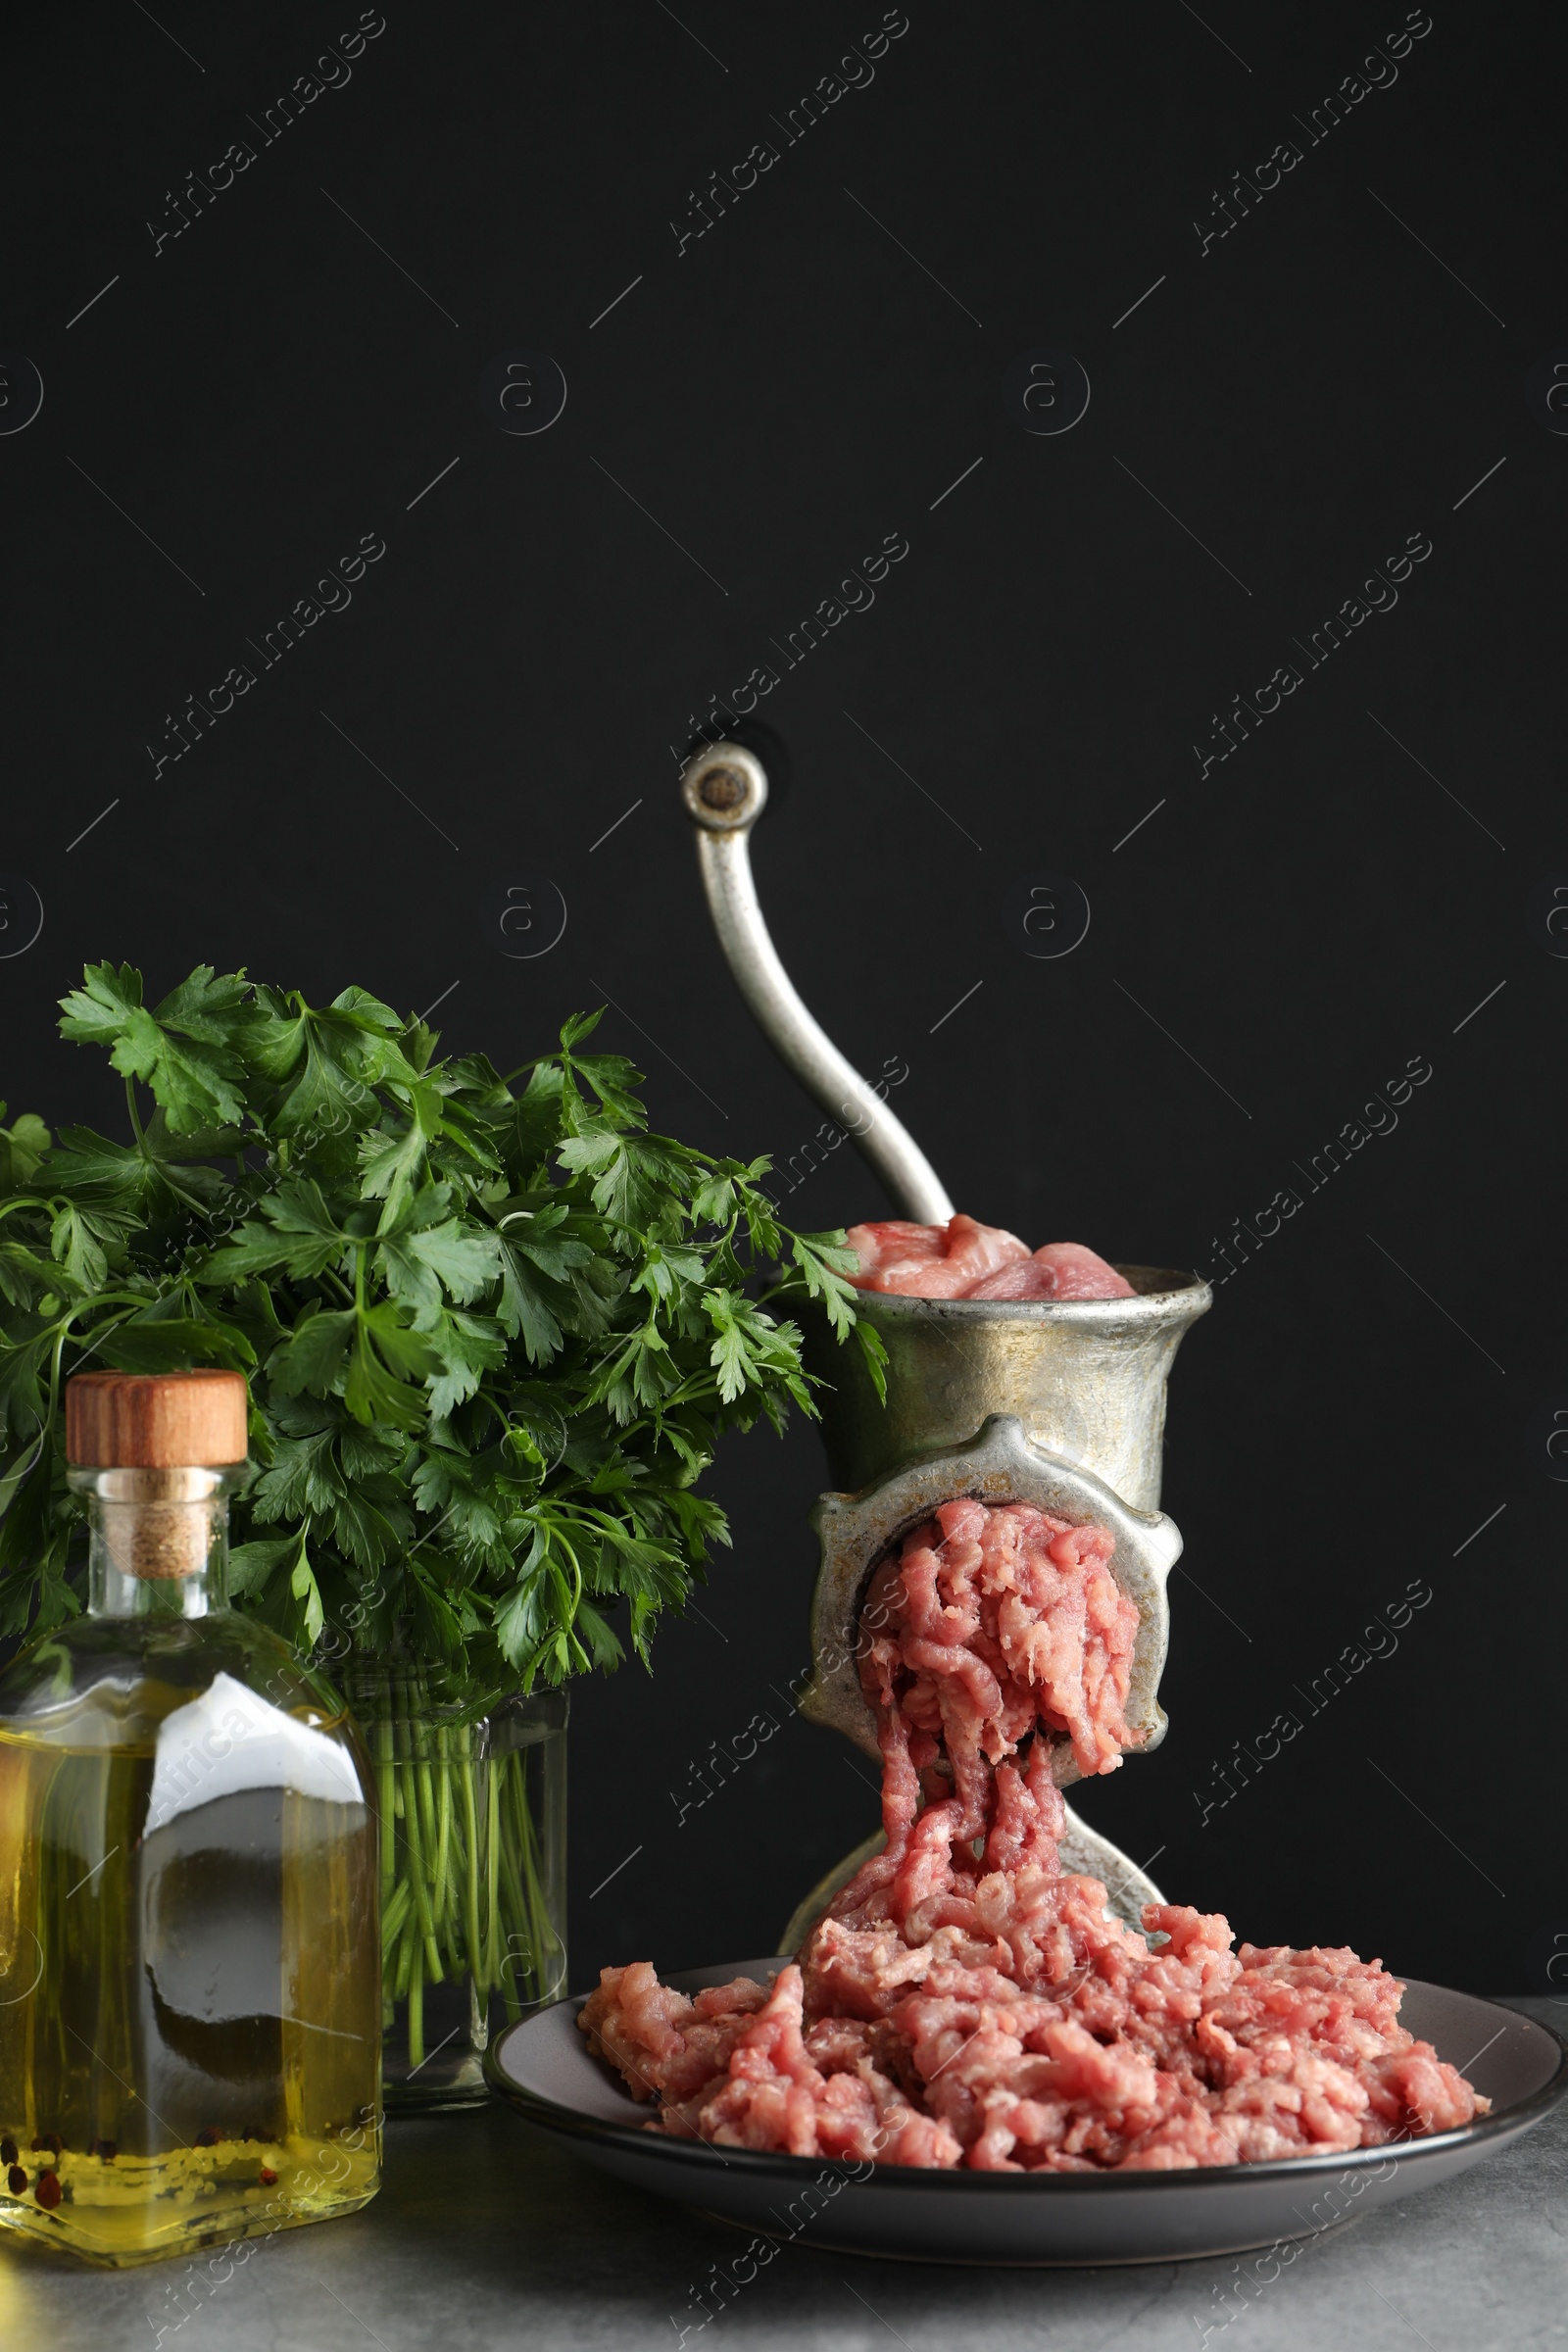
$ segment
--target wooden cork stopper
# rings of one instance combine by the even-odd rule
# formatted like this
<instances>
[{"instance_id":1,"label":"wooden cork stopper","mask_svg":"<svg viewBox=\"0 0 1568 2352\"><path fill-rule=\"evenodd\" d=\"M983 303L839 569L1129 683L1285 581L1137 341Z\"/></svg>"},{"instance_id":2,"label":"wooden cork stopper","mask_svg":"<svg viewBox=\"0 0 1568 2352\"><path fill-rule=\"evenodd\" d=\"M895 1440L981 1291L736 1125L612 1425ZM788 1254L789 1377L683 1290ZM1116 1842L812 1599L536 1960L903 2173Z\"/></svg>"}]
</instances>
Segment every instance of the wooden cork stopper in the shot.
<instances>
[{"instance_id":1,"label":"wooden cork stopper","mask_svg":"<svg viewBox=\"0 0 1568 2352\"><path fill-rule=\"evenodd\" d=\"M233 1370L205 1369L146 1375L102 1370L74 1375L66 1384L67 1461L81 1467L155 1469L224 1465L243 1461L247 1454L247 1387L242 1373Z\"/></svg>"}]
</instances>

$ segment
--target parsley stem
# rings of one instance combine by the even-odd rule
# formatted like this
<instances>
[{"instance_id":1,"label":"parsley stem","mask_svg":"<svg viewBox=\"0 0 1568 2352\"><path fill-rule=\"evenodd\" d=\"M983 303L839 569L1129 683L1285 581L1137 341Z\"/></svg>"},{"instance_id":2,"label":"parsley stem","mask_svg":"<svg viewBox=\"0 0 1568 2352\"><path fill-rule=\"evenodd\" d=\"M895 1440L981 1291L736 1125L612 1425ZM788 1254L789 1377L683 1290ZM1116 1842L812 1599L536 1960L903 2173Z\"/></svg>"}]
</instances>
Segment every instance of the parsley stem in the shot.
<instances>
[{"instance_id":1,"label":"parsley stem","mask_svg":"<svg viewBox=\"0 0 1568 2352\"><path fill-rule=\"evenodd\" d=\"M517 1854L514 1850L514 1827L511 1804L506 1807L508 1818L500 1841L503 1872L511 1916L527 1927L525 1953L519 1954L512 1947L518 1938L509 1937L508 1962L501 1982L510 2016L514 2022L520 2016L522 2004L517 1985L518 1962L532 1970L539 1947L537 1925L520 1880ZM522 1755L514 1751L499 1761L498 1777L503 1783L503 1796L512 1797L515 1794L523 1763ZM528 1838L525 1832L522 1840L525 1870Z\"/></svg>"},{"instance_id":2,"label":"parsley stem","mask_svg":"<svg viewBox=\"0 0 1568 2352\"><path fill-rule=\"evenodd\" d=\"M444 1726L436 1730L438 1790L435 1878L436 1884L435 1906L438 1917L444 1918L449 1902L448 1861L452 1827L451 1773L447 1753L449 1734Z\"/></svg>"},{"instance_id":3,"label":"parsley stem","mask_svg":"<svg viewBox=\"0 0 1568 2352\"><path fill-rule=\"evenodd\" d=\"M562 1949L540 1880L536 1831L528 1801L528 1749L516 1753L515 1801L520 1858L525 1886L533 1981L532 1997L542 1998L554 1976L556 1955ZM542 1751L538 1751L535 1775L543 1793L544 1760Z\"/></svg>"},{"instance_id":4,"label":"parsley stem","mask_svg":"<svg viewBox=\"0 0 1568 2352\"><path fill-rule=\"evenodd\" d=\"M411 1980L415 1952L418 1947L418 1930L416 1908L411 1900L405 1912L392 1993L394 2002L406 1999Z\"/></svg>"},{"instance_id":5,"label":"parsley stem","mask_svg":"<svg viewBox=\"0 0 1568 2352\"><path fill-rule=\"evenodd\" d=\"M419 1794L413 1753L414 1725L407 1683L403 1683L400 1692L402 1742L408 1752L398 1771L403 1784L405 1831L409 1853L410 1878L431 1983L443 1981L443 1970L436 1942L429 1899L419 1816Z\"/></svg>"},{"instance_id":6,"label":"parsley stem","mask_svg":"<svg viewBox=\"0 0 1568 2352\"><path fill-rule=\"evenodd\" d=\"M421 1842L432 1869L432 1911L438 1910L439 1906L434 1897L434 1889L439 1884L438 1838L435 1801L428 1751L429 1732L425 1722L412 1723L415 1778L418 1797Z\"/></svg>"},{"instance_id":7,"label":"parsley stem","mask_svg":"<svg viewBox=\"0 0 1568 2352\"><path fill-rule=\"evenodd\" d=\"M18 1194L0 1205L0 1220L17 1212L42 1211L52 1216L65 1203L60 1196L43 1197L24 1194Z\"/></svg>"},{"instance_id":8,"label":"parsley stem","mask_svg":"<svg viewBox=\"0 0 1568 2352\"><path fill-rule=\"evenodd\" d=\"M486 1775L486 1891L487 1903L484 1973L487 1983L497 1982L500 1970L499 1908L499 1788L496 1759L492 1757Z\"/></svg>"},{"instance_id":9,"label":"parsley stem","mask_svg":"<svg viewBox=\"0 0 1568 2352\"><path fill-rule=\"evenodd\" d=\"M395 1964L398 1947L401 1941L404 1923L412 1903L412 1896L409 1881L405 1880L399 1882L390 1899L383 1908L382 1923L382 1948L389 1962Z\"/></svg>"},{"instance_id":10,"label":"parsley stem","mask_svg":"<svg viewBox=\"0 0 1568 2352\"><path fill-rule=\"evenodd\" d=\"M474 1788L476 1765L470 1755L460 1769L459 1778L464 1816L466 1862L464 1881L464 1929L468 1969L473 1978L481 2009L488 1991L488 1980L479 1930L479 1853Z\"/></svg>"},{"instance_id":11,"label":"parsley stem","mask_svg":"<svg viewBox=\"0 0 1568 2352\"><path fill-rule=\"evenodd\" d=\"M381 1830L380 1846L380 1885L383 1913L391 1903L396 1883L395 1768L393 1757L393 1724L390 1715L383 1715L376 1725L376 1768Z\"/></svg>"},{"instance_id":12,"label":"parsley stem","mask_svg":"<svg viewBox=\"0 0 1568 2352\"><path fill-rule=\"evenodd\" d=\"M424 2057L423 2013L423 1986L419 1946L415 1944L408 1994L407 2019L408 2055L413 2068L423 2064Z\"/></svg>"}]
</instances>

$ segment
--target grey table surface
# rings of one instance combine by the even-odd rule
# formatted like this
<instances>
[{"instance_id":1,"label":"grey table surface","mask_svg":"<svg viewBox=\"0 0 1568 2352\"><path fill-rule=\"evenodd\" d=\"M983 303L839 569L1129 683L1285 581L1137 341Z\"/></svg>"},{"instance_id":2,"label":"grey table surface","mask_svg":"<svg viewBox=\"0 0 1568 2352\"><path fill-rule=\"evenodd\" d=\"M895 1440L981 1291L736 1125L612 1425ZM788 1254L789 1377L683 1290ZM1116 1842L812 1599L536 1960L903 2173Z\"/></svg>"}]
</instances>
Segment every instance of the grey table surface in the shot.
<instances>
[{"instance_id":1,"label":"grey table surface","mask_svg":"<svg viewBox=\"0 0 1568 2352\"><path fill-rule=\"evenodd\" d=\"M1287 2268L1260 2283L1249 2257L1118 2269L1038 2272L884 2262L789 2246L703 2326L702 2288L745 2242L734 2230L610 2180L502 2106L390 2125L384 2188L368 2208L345 2220L277 2235L225 2277L182 2260L113 2275L27 2246L0 2245L0 2346L43 2352L365 2352L459 2342L469 2352L526 2341L570 2352L686 2344L812 2347L824 2352L923 2352L1189 2351L1203 2344L1230 2352L1343 2352L1344 2346L1428 2346L1430 2352L1568 2344L1568 2101L1533 2132L1460 2180L1323 2232ZM1509 2004L1568 2029L1568 2002L1520 1999Z\"/></svg>"}]
</instances>

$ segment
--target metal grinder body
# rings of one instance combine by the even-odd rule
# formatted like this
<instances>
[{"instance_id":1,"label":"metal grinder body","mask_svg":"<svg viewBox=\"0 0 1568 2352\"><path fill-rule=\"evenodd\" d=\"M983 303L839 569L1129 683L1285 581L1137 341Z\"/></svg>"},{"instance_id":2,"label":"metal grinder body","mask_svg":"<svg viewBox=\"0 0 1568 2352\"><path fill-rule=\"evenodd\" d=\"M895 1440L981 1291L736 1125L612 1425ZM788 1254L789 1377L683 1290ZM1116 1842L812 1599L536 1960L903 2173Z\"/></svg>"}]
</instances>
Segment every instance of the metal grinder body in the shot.
<instances>
[{"instance_id":1,"label":"metal grinder body","mask_svg":"<svg viewBox=\"0 0 1568 2352\"><path fill-rule=\"evenodd\" d=\"M1007 1301L860 1294L857 1311L876 1328L888 1352L884 1400L858 1348L836 1346L821 1317L807 1323L807 1365L818 1378L824 1441L838 1490L819 1496L811 1515L822 1552L811 1619L813 1678L801 1703L807 1717L840 1731L879 1761L873 1716L859 1687L860 1604L877 1566L940 1502L969 1494L987 1502L1027 1501L1072 1523L1098 1522L1116 1539L1109 1566L1140 1611L1127 1718L1144 1736L1134 1754L1150 1754L1166 1730L1156 1691L1168 1642L1167 1576L1181 1549L1180 1532L1158 1508L1167 1375L1182 1335L1212 1304L1209 1286L1190 1273L1123 1264L1133 1298ZM719 742L694 755L681 775L714 929L752 1012L793 1074L854 1140L906 1218L945 1224L955 1211L940 1180L902 1123L832 1044L793 987L768 934L749 862L749 836L768 797L762 763L743 746ZM1068 1807L1062 1868L1102 1880L1115 1912L1136 1927L1144 1904L1163 1899L1147 1873ZM777 1948L795 1949L823 1906L882 1839L877 1832L805 1895ZM1080 1776L1065 1740L1054 1752L1054 1778L1064 1788Z\"/></svg>"}]
</instances>

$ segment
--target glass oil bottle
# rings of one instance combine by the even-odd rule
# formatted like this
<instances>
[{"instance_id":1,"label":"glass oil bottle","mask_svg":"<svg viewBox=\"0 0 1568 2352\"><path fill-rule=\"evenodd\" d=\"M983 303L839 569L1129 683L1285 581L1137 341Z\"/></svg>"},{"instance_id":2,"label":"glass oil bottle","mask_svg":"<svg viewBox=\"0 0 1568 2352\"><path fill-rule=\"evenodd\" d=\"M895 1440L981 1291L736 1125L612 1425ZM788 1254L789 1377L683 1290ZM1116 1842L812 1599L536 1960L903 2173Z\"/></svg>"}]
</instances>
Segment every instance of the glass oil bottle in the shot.
<instances>
[{"instance_id":1,"label":"glass oil bottle","mask_svg":"<svg viewBox=\"0 0 1568 2352\"><path fill-rule=\"evenodd\" d=\"M277 1637L225 1606L228 1497L246 1475L246 1390L238 1372L204 1371L145 1376L90 1372L67 1384L69 1483L87 1500L90 1593L85 1616L36 1642L0 1675L0 2225L110 2267L133 2264L353 2211L376 2192L380 2162L378 1878L369 1764L341 1704Z\"/></svg>"}]
</instances>

